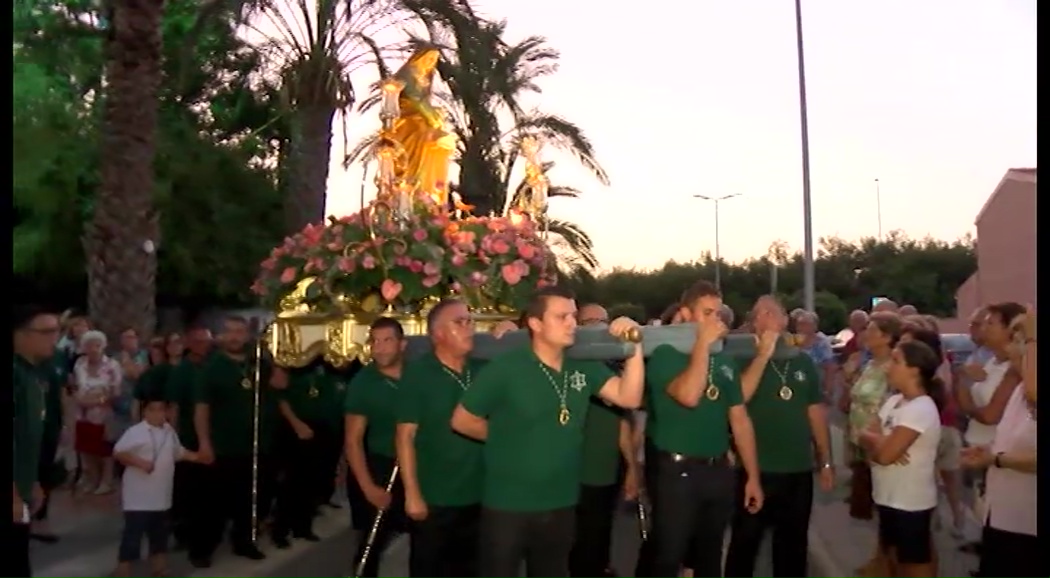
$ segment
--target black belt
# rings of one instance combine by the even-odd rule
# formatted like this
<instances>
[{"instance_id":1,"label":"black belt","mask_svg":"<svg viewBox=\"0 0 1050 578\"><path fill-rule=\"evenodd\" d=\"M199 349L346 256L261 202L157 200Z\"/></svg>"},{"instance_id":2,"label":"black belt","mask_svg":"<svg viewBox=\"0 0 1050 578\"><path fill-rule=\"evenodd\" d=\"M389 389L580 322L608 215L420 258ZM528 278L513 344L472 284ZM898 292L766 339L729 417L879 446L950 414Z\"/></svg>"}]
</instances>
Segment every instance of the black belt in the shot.
<instances>
[{"instance_id":1,"label":"black belt","mask_svg":"<svg viewBox=\"0 0 1050 578\"><path fill-rule=\"evenodd\" d=\"M664 458L675 463L682 463L704 465L724 465L728 463L727 457L723 455L715 457L701 457L691 456L675 452L670 452L659 450L659 455Z\"/></svg>"}]
</instances>

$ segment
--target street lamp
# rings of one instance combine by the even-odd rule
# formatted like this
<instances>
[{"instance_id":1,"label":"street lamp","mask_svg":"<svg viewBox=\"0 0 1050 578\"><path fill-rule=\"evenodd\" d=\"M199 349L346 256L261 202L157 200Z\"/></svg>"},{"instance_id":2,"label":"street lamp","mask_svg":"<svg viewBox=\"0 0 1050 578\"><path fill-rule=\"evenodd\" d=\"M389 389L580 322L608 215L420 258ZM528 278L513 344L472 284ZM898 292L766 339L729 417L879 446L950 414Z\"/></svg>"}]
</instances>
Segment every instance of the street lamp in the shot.
<instances>
[{"instance_id":1,"label":"street lamp","mask_svg":"<svg viewBox=\"0 0 1050 578\"><path fill-rule=\"evenodd\" d=\"M797 53L798 65L801 136L802 162L804 229L803 291L804 299L804 308L809 311L814 311L815 279L810 181L809 150L808 119L804 59L802 18L801 11L801 0L795 0Z\"/></svg>"},{"instance_id":2,"label":"street lamp","mask_svg":"<svg viewBox=\"0 0 1050 578\"><path fill-rule=\"evenodd\" d=\"M720 289L720 268L721 264L720 253L719 220L719 203L734 197L742 196L739 192L718 197L714 197L695 193L692 197L704 200L714 202L715 210L715 286Z\"/></svg>"}]
</instances>

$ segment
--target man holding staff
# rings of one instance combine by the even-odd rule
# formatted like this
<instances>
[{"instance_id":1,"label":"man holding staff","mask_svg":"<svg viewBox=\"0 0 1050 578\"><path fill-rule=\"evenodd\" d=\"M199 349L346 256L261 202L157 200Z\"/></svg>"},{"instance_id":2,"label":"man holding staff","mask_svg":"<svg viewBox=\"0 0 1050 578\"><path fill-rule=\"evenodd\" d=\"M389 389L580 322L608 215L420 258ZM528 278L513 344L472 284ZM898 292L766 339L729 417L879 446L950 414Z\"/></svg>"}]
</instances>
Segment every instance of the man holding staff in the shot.
<instances>
[{"instance_id":1,"label":"man holding staff","mask_svg":"<svg viewBox=\"0 0 1050 578\"><path fill-rule=\"evenodd\" d=\"M377 530L366 564L357 576L366 577L377 577L381 554L395 533L403 528L403 486L395 483L388 492L388 484L396 464L395 439L396 419L404 351L407 344L402 326L394 318L381 317L371 324L369 339L372 363L364 367L348 385L345 401L345 453L352 475L347 478L348 494L355 495L352 486L356 484L364 498L363 503L350 502L354 528L363 534L354 563L355 569L364 553L367 536L379 512L384 511L384 517Z\"/></svg>"},{"instance_id":2,"label":"man holding staff","mask_svg":"<svg viewBox=\"0 0 1050 578\"><path fill-rule=\"evenodd\" d=\"M539 290L526 308L524 316L531 339L530 346L495 357L478 375L453 413L451 425L458 433L486 442L483 450L484 478L482 494L480 573L487 576L515 576L524 560L528 576L569 577L568 561L574 538L575 508L579 497L581 450L590 395L597 395L620 407L637 408L642 399L645 361L639 345L618 378L601 362L573 360L563 354L574 342L577 323L574 295L565 288L552 287ZM638 324L623 317L610 324L609 333L619 337Z\"/></svg>"},{"instance_id":3,"label":"man holding staff","mask_svg":"<svg viewBox=\"0 0 1050 578\"><path fill-rule=\"evenodd\" d=\"M722 547L724 534L734 510L735 476L727 458L731 432L746 474L743 502L748 511L754 513L762 508L763 496L760 484L753 429L742 397L739 372L733 359L722 353L711 354L711 349L728 331L719 316L722 306L721 294L715 286L704 280L687 289L681 301L682 321L697 323L697 339L690 354L682 353L670 346L658 346L650 355L645 376L650 388L648 431L655 451L647 456L647 466L652 468L652 482L647 489L652 502L652 529L646 554L640 561L637 576L677 576L687 560L697 578L722 576Z\"/></svg>"}]
</instances>

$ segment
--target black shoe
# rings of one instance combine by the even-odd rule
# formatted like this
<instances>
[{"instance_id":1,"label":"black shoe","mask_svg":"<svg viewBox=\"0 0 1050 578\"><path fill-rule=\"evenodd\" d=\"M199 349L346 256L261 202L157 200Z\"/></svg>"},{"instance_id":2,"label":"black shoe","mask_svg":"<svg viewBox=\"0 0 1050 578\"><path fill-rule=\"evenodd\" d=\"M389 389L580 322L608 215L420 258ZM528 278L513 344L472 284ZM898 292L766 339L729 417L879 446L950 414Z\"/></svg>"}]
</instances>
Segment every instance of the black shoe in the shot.
<instances>
[{"instance_id":1,"label":"black shoe","mask_svg":"<svg viewBox=\"0 0 1050 578\"><path fill-rule=\"evenodd\" d=\"M247 546L236 547L232 550L234 555L257 561L265 559L266 555L259 550L255 545L249 545Z\"/></svg>"},{"instance_id":2,"label":"black shoe","mask_svg":"<svg viewBox=\"0 0 1050 578\"><path fill-rule=\"evenodd\" d=\"M293 538L305 540L311 542L318 542L322 539L310 530L303 532L297 532L293 533Z\"/></svg>"},{"instance_id":3,"label":"black shoe","mask_svg":"<svg viewBox=\"0 0 1050 578\"><path fill-rule=\"evenodd\" d=\"M190 562L193 567L199 569L206 569L212 567L212 561L210 557L191 557Z\"/></svg>"},{"instance_id":4,"label":"black shoe","mask_svg":"<svg viewBox=\"0 0 1050 578\"><path fill-rule=\"evenodd\" d=\"M279 549L286 549L292 546L287 536L283 535L276 535L272 537L273 544Z\"/></svg>"}]
</instances>

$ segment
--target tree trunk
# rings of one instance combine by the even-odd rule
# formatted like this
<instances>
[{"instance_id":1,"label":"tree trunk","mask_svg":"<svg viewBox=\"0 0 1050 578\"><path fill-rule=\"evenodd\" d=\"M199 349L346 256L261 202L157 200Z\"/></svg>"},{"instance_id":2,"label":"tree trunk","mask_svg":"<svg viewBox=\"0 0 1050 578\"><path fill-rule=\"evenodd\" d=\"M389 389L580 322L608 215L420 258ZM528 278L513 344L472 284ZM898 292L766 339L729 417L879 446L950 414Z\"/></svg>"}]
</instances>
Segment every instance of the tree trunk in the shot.
<instances>
[{"instance_id":1,"label":"tree trunk","mask_svg":"<svg viewBox=\"0 0 1050 578\"><path fill-rule=\"evenodd\" d=\"M157 93L161 78L161 23L165 0L110 0L106 46L106 87L102 131L101 180L91 220L85 229L84 242L89 284L88 297L89 312L95 325L113 339L124 329L133 328L145 337L155 330L156 246L159 242L157 217L153 203L158 99Z\"/></svg>"},{"instance_id":2,"label":"tree trunk","mask_svg":"<svg viewBox=\"0 0 1050 578\"><path fill-rule=\"evenodd\" d=\"M296 233L309 224L322 221L325 216L325 205L331 150L332 123L335 113L334 108L323 106L306 106L296 111L297 129L293 134L288 162L289 178L285 202L287 234Z\"/></svg>"}]
</instances>

